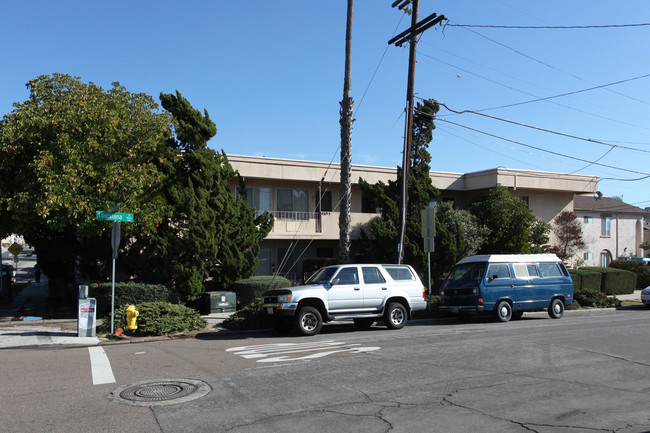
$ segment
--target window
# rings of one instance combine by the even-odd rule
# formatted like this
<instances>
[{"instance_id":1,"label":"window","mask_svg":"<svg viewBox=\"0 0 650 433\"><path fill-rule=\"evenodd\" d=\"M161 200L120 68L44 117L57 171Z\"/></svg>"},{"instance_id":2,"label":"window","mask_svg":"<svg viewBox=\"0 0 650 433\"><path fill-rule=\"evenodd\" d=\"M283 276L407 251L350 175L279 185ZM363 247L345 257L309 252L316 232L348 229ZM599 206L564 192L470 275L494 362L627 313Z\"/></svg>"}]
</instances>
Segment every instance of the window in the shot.
<instances>
[{"instance_id":1,"label":"window","mask_svg":"<svg viewBox=\"0 0 650 433\"><path fill-rule=\"evenodd\" d=\"M332 210L332 195L331 191L325 191L321 193L321 197L320 202L321 203L317 202L315 208L318 213L320 211L325 212L331 212Z\"/></svg>"},{"instance_id":2,"label":"window","mask_svg":"<svg viewBox=\"0 0 650 433\"><path fill-rule=\"evenodd\" d=\"M592 224L594 222L594 218L590 216L584 216L583 219L583 223L586 224Z\"/></svg>"},{"instance_id":3,"label":"window","mask_svg":"<svg viewBox=\"0 0 650 433\"><path fill-rule=\"evenodd\" d=\"M368 198L367 194L363 193L362 192L361 202L362 200L361 206L362 204L362 213L376 213L379 211L378 210L375 204Z\"/></svg>"},{"instance_id":4,"label":"window","mask_svg":"<svg viewBox=\"0 0 650 433\"><path fill-rule=\"evenodd\" d=\"M316 251L316 257L321 258L333 258L334 256L333 252L333 248L325 247L318 247Z\"/></svg>"},{"instance_id":5,"label":"window","mask_svg":"<svg viewBox=\"0 0 650 433\"><path fill-rule=\"evenodd\" d=\"M378 268L374 267L363 267L362 270L364 281L364 283L369 284L380 284L385 282L385 278L382 275Z\"/></svg>"},{"instance_id":6,"label":"window","mask_svg":"<svg viewBox=\"0 0 650 433\"><path fill-rule=\"evenodd\" d=\"M611 216L601 216L601 236L611 236Z\"/></svg>"},{"instance_id":7,"label":"window","mask_svg":"<svg viewBox=\"0 0 650 433\"><path fill-rule=\"evenodd\" d=\"M384 266L384 267L392 278L393 280L398 281L407 281L415 279L409 268L402 266L397 265L391 266Z\"/></svg>"},{"instance_id":8,"label":"window","mask_svg":"<svg viewBox=\"0 0 650 433\"><path fill-rule=\"evenodd\" d=\"M308 191L302 190L278 189L276 194L277 202L277 211L302 212L309 212Z\"/></svg>"},{"instance_id":9,"label":"window","mask_svg":"<svg viewBox=\"0 0 650 433\"><path fill-rule=\"evenodd\" d=\"M510 278L509 268L507 264L490 264L488 271L488 278Z\"/></svg>"},{"instance_id":10,"label":"window","mask_svg":"<svg viewBox=\"0 0 650 433\"><path fill-rule=\"evenodd\" d=\"M609 252L610 251L604 250L600 253L600 266L603 267L609 267L610 262L611 260L611 256Z\"/></svg>"},{"instance_id":11,"label":"window","mask_svg":"<svg viewBox=\"0 0 650 433\"><path fill-rule=\"evenodd\" d=\"M247 200L250 206L257 210L262 211L271 211L271 188L246 187L246 192Z\"/></svg>"},{"instance_id":12,"label":"window","mask_svg":"<svg viewBox=\"0 0 650 433\"><path fill-rule=\"evenodd\" d=\"M536 265L532 264L518 263L513 263L513 267L515 278L522 279L526 279L531 278L538 277L538 273Z\"/></svg>"},{"instance_id":13,"label":"window","mask_svg":"<svg viewBox=\"0 0 650 433\"><path fill-rule=\"evenodd\" d=\"M542 278L543 277L562 277L561 272L556 263L540 263L539 266Z\"/></svg>"},{"instance_id":14,"label":"window","mask_svg":"<svg viewBox=\"0 0 650 433\"><path fill-rule=\"evenodd\" d=\"M352 268L344 268L337 274L336 278L337 284L358 284L359 281L357 268L356 267Z\"/></svg>"},{"instance_id":15,"label":"window","mask_svg":"<svg viewBox=\"0 0 650 433\"><path fill-rule=\"evenodd\" d=\"M529 204L529 196L517 195L513 195L513 198L516 199L523 201L528 208L530 207Z\"/></svg>"}]
</instances>

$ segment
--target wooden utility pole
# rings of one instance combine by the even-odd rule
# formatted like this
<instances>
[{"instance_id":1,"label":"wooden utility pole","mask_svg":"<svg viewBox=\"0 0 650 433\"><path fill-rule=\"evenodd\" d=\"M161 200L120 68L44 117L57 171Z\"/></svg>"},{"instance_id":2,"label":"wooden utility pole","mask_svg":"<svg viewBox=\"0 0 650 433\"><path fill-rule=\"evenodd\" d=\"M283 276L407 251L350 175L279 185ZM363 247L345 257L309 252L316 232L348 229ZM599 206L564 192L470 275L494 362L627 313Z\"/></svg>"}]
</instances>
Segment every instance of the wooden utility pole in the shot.
<instances>
[{"instance_id":1,"label":"wooden utility pole","mask_svg":"<svg viewBox=\"0 0 650 433\"><path fill-rule=\"evenodd\" d=\"M345 58L345 70L343 98L340 104L341 148L341 165L340 196L341 194L339 224L340 228L339 251L339 261L342 263L349 263L350 261L351 189L351 138L353 118L353 106L354 102L351 96L351 48L352 36L353 0L348 0L347 7L346 39Z\"/></svg>"},{"instance_id":2,"label":"wooden utility pole","mask_svg":"<svg viewBox=\"0 0 650 433\"><path fill-rule=\"evenodd\" d=\"M408 193L408 186L414 107L414 89L416 57L417 36L434 25L447 18L443 16L438 17L435 13L418 22L419 4L419 0L396 0L391 7L398 7L400 10L405 9L411 2L411 27L393 38L388 43L399 47L409 40L409 62L406 104L406 113L402 170L401 213L400 211L400 236L398 246L398 256L397 263L401 264L404 259L404 252L406 228Z\"/></svg>"}]
</instances>

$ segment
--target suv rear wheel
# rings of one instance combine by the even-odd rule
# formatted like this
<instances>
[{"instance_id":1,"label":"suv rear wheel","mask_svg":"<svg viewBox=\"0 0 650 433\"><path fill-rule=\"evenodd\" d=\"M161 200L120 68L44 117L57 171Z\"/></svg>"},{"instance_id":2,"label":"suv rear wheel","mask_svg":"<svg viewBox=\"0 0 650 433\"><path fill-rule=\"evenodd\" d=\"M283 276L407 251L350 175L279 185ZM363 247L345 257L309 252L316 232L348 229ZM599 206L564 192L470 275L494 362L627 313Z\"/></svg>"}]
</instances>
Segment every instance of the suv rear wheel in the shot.
<instances>
[{"instance_id":1,"label":"suv rear wheel","mask_svg":"<svg viewBox=\"0 0 650 433\"><path fill-rule=\"evenodd\" d=\"M299 333L306 336L316 335L321 330L322 324L322 317L319 311L313 307L306 306L301 308L295 316L295 321L296 327Z\"/></svg>"},{"instance_id":2,"label":"suv rear wheel","mask_svg":"<svg viewBox=\"0 0 650 433\"><path fill-rule=\"evenodd\" d=\"M406 323L407 319L407 313L405 307L400 303L392 303L387 306L383 319L385 325L390 329L400 329L404 327Z\"/></svg>"}]
</instances>

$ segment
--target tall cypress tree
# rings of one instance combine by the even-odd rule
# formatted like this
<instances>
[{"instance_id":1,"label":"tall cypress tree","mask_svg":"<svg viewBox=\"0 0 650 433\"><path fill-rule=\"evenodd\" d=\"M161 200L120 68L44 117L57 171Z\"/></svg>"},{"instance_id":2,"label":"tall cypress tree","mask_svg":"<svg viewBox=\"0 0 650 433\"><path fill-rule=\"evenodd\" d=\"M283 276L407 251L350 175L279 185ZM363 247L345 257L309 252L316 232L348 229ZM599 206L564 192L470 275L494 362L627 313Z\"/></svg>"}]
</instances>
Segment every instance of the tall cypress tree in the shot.
<instances>
[{"instance_id":1,"label":"tall cypress tree","mask_svg":"<svg viewBox=\"0 0 650 433\"><path fill-rule=\"evenodd\" d=\"M272 228L273 221L268 212L256 217L246 198L244 182L228 161L224 152L218 153L206 147L208 140L216 134L216 127L205 110L203 115L197 110L177 91L175 96L160 94L163 107L171 113L174 119L175 139L168 144L179 151L179 157L171 164L166 166L166 196L172 210L167 221L157 229L138 250L146 260L146 266L140 266L141 276L149 280L171 283L187 302L196 300L208 289L225 289L235 280L251 276L258 263L258 252L259 244ZM238 176L240 194L236 194L228 188L228 182Z\"/></svg>"}]
</instances>

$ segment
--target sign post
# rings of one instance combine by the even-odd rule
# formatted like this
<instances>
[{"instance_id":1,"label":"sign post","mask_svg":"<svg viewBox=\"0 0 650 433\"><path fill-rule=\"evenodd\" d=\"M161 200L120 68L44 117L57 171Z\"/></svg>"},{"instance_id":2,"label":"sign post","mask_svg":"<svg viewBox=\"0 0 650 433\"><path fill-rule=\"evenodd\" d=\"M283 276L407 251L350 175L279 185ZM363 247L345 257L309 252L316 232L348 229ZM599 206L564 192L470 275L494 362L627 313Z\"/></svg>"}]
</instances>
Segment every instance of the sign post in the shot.
<instances>
[{"instance_id":1,"label":"sign post","mask_svg":"<svg viewBox=\"0 0 650 433\"><path fill-rule=\"evenodd\" d=\"M111 334L114 334L114 308L115 286L115 271L116 259L118 255L118 251L121 233L119 222L133 222L134 218L134 215L129 213L122 213L115 211L98 211L96 213L96 219L101 220L113 221L113 225L111 238L112 252L112 281L111 304ZM119 211L119 204L115 206Z\"/></svg>"},{"instance_id":2,"label":"sign post","mask_svg":"<svg viewBox=\"0 0 650 433\"><path fill-rule=\"evenodd\" d=\"M428 267L428 282L429 288L428 292L430 301L431 298L431 272L430 268L431 256L431 252L435 250L435 240L436 228L435 224L436 204L435 202L430 202L427 208L421 211L422 236L424 240L424 250L427 254L428 259L427 263ZM430 309L430 302L427 302L427 309Z\"/></svg>"}]
</instances>

